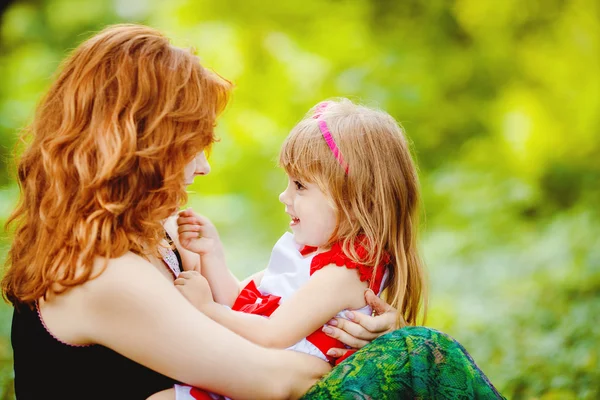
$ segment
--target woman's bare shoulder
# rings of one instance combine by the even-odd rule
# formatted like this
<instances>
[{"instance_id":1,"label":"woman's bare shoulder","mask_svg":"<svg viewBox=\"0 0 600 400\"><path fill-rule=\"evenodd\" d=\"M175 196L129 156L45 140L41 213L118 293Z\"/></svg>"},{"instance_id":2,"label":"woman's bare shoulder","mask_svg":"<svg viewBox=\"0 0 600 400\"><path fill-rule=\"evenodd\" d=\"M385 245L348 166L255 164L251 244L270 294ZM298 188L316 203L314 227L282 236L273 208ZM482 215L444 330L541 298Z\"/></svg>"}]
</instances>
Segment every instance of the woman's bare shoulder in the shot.
<instances>
[{"instance_id":1,"label":"woman's bare shoulder","mask_svg":"<svg viewBox=\"0 0 600 400\"><path fill-rule=\"evenodd\" d=\"M100 258L95 261L94 269L98 272L94 278L85 284L87 295L90 301L104 303L106 299L109 303L114 299L118 299L122 301L140 296L143 297L147 296L157 288L168 289L174 289L172 283L163 276L152 263L140 256L130 252L128 252L121 256L107 260Z\"/></svg>"},{"instance_id":2,"label":"woman's bare shoulder","mask_svg":"<svg viewBox=\"0 0 600 400\"><path fill-rule=\"evenodd\" d=\"M93 337L97 330L96 326L103 323L103 316L109 314L111 310L119 304L138 303L143 299L151 296L152 291L157 288L173 286L170 282L163 277L152 264L141 257L129 252L117 258L107 260L99 257L94 261L92 278L83 283L71 288L60 287L60 294L50 294L46 300L40 299L39 303L40 311L46 326L54 336L69 344L91 344L96 343Z\"/></svg>"},{"instance_id":3,"label":"woman's bare shoulder","mask_svg":"<svg viewBox=\"0 0 600 400\"><path fill-rule=\"evenodd\" d=\"M141 257L130 252L120 257L109 260L102 272L98 277L86 283L85 294L80 300L86 309L87 334L91 342L104 344L114 348L110 343L115 341L114 333L121 331L123 327L128 326L129 332L141 332L145 329L151 329L156 320L170 321L174 310L188 309L187 302L174 286L172 282L165 278L152 264ZM177 323L171 320L172 325ZM191 307L194 312L198 311Z\"/></svg>"}]
</instances>

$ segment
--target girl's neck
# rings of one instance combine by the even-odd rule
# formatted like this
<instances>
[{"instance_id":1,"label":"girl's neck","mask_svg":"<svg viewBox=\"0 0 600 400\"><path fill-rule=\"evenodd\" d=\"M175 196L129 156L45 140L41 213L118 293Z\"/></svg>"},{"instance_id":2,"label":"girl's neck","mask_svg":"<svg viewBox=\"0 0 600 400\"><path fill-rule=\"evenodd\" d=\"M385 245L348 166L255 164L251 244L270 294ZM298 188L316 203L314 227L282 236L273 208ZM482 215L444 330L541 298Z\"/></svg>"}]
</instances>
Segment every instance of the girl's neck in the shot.
<instances>
[{"instance_id":1,"label":"girl's neck","mask_svg":"<svg viewBox=\"0 0 600 400\"><path fill-rule=\"evenodd\" d=\"M318 254L329 251L331 248L331 246L321 246L317 248L316 249L315 254Z\"/></svg>"},{"instance_id":2,"label":"girl's neck","mask_svg":"<svg viewBox=\"0 0 600 400\"><path fill-rule=\"evenodd\" d=\"M332 246L322 246L316 247L305 245L301 248L300 252L305 256L310 255L316 255L330 250Z\"/></svg>"}]
</instances>

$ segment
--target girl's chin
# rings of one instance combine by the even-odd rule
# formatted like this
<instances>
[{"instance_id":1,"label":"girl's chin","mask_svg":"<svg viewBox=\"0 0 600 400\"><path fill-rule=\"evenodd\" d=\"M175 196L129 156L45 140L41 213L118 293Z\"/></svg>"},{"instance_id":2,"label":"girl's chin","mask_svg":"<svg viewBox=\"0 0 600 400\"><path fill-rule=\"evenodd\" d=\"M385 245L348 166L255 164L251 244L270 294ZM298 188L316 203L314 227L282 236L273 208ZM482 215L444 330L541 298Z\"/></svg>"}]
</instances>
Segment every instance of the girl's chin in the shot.
<instances>
[{"instance_id":1,"label":"girl's chin","mask_svg":"<svg viewBox=\"0 0 600 400\"><path fill-rule=\"evenodd\" d=\"M308 241L296 232L293 232L293 236L294 240L298 245L302 246L313 247L317 248L321 245L315 244L314 245L314 241Z\"/></svg>"},{"instance_id":2,"label":"girl's chin","mask_svg":"<svg viewBox=\"0 0 600 400\"><path fill-rule=\"evenodd\" d=\"M304 241L301 235L300 235L296 232L293 230L292 229L293 237L295 242L301 245L305 245Z\"/></svg>"}]
</instances>

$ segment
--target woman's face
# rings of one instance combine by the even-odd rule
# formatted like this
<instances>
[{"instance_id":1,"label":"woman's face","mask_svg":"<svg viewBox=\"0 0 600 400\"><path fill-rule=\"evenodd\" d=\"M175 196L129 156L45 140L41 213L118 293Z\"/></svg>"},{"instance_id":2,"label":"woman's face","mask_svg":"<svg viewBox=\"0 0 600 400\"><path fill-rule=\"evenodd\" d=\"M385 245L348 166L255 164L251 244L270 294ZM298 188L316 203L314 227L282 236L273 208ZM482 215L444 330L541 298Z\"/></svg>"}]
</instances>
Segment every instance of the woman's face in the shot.
<instances>
[{"instance_id":1,"label":"woman's face","mask_svg":"<svg viewBox=\"0 0 600 400\"><path fill-rule=\"evenodd\" d=\"M185 166L184 173L184 182L186 186L192 184L194 180L197 175L206 175L210 172L211 168L206 158L204 151L200 151L202 152L197 153L195 157Z\"/></svg>"}]
</instances>

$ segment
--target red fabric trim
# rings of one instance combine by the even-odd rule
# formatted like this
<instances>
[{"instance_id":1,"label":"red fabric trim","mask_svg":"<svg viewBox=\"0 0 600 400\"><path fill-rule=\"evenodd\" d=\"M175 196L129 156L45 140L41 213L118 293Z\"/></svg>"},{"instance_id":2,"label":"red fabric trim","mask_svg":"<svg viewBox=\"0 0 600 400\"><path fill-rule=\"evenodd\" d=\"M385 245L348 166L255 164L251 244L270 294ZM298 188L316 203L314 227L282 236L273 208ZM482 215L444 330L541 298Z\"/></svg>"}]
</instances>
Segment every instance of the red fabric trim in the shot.
<instances>
[{"instance_id":1,"label":"red fabric trim","mask_svg":"<svg viewBox=\"0 0 600 400\"><path fill-rule=\"evenodd\" d=\"M307 246L303 246L300 250L301 255L304 256L305 256L314 252L318 250L318 248L317 247Z\"/></svg>"},{"instance_id":2,"label":"red fabric trim","mask_svg":"<svg viewBox=\"0 0 600 400\"><path fill-rule=\"evenodd\" d=\"M217 397L215 395L214 397L212 396L207 392L203 390L197 388L193 388L190 390L190 394L194 399L199 400L213 400L219 398L224 398L220 396Z\"/></svg>"},{"instance_id":3,"label":"red fabric trim","mask_svg":"<svg viewBox=\"0 0 600 400\"><path fill-rule=\"evenodd\" d=\"M336 359L327 355L327 351L333 348L344 348L345 346L342 342L336 339L326 335L320 328L305 338L320 350L327 358L330 363Z\"/></svg>"},{"instance_id":4,"label":"red fabric trim","mask_svg":"<svg viewBox=\"0 0 600 400\"><path fill-rule=\"evenodd\" d=\"M254 281L250 281L241 291L232 307L233 310L250 314L254 314L266 316L270 316L279 306L280 296L268 295L264 295L258 290ZM262 299L258 303L257 299Z\"/></svg>"},{"instance_id":5,"label":"red fabric trim","mask_svg":"<svg viewBox=\"0 0 600 400\"><path fill-rule=\"evenodd\" d=\"M360 280L364 282L370 282L369 286L377 295L381 285L387 265L390 261L390 258L387 254L382 261L377 267L375 278L372 283L371 280L373 273L373 267L354 262L344 254L341 241L333 245L331 249L325 252L315 255L311 262L310 275L319 270L329 265L343 266L349 269L358 269ZM367 250L358 242L355 249L360 259L367 258Z\"/></svg>"}]
</instances>

